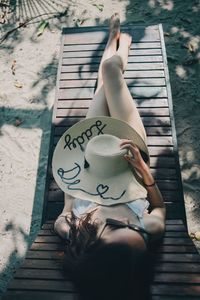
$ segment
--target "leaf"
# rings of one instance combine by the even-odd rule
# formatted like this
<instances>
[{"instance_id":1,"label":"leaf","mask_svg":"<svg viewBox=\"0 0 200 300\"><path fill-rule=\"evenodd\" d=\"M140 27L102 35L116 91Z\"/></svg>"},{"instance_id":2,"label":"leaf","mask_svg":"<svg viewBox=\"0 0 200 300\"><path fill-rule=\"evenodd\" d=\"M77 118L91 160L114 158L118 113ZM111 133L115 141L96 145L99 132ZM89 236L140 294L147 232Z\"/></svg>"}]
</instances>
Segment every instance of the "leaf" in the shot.
<instances>
[{"instance_id":1,"label":"leaf","mask_svg":"<svg viewBox=\"0 0 200 300\"><path fill-rule=\"evenodd\" d=\"M15 87L20 88L24 87L23 86L23 84L18 81L15 81L15 85L14 83Z\"/></svg>"},{"instance_id":2,"label":"leaf","mask_svg":"<svg viewBox=\"0 0 200 300\"><path fill-rule=\"evenodd\" d=\"M102 12L104 7L104 4L93 4L93 6L97 7L97 9L100 9L98 10Z\"/></svg>"},{"instance_id":3,"label":"leaf","mask_svg":"<svg viewBox=\"0 0 200 300\"><path fill-rule=\"evenodd\" d=\"M84 23L85 19L80 20L82 19L77 19L75 23L77 27L78 26L79 27Z\"/></svg>"},{"instance_id":4,"label":"leaf","mask_svg":"<svg viewBox=\"0 0 200 300\"><path fill-rule=\"evenodd\" d=\"M190 238L194 239L195 237L195 233L191 232L192 233L189 233Z\"/></svg>"},{"instance_id":5,"label":"leaf","mask_svg":"<svg viewBox=\"0 0 200 300\"><path fill-rule=\"evenodd\" d=\"M196 241L200 241L200 231L198 231L194 233L192 232L188 235L193 239L198 240Z\"/></svg>"},{"instance_id":6,"label":"leaf","mask_svg":"<svg viewBox=\"0 0 200 300\"><path fill-rule=\"evenodd\" d=\"M16 67L16 60L13 60L11 67L12 73L14 75L15 75Z\"/></svg>"},{"instance_id":7,"label":"leaf","mask_svg":"<svg viewBox=\"0 0 200 300\"><path fill-rule=\"evenodd\" d=\"M194 236L195 234L195 239L199 241L200 241L200 231L199 231L195 232Z\"/></svg>"},{"instance_id":8,"label":"leaf","mask_svg":"<svg viewBox=\"0 0 200 300\"><path fill-rule=\"evenodd\" d=\"M166 32L164 32L164 36L170 36L170 33Z\"/></svg>"},{"instance_id":9,"label":"leaf","mask_svg":"<svg viewBox=\"0 0 200 300\"><path fill-rule=\"evenodd\" d=\"M23 121L21 119L17 118L16 117L15 124L13 124L17 127L23 123Z\"/></svg>"},{"instance_id":10,"label":"leaf","mask_svg":"<svg viewBox=\"0 0 200 300\"><path fill-rule=\"evenodd\" d=\"M7 21L7 13L5 10L0 16L0 23L2 24L7 23L8 19Z\"/></svg>"},{"instance_id":11,"label":"leaf","mask_svg":"<svg viewBox=\"0 0 200 300\"><path fill-rule=\"evenodd\" d=\"M42 35L45 29L49 24L50 23L44 20L42 21L41 21L38 28L37 35L38 36Z\"/></svg>"},{"instance_id":12,"label":"leaf","mask_svg":"<svg viewBox=\"0 0 200 300\"><path fill-rule=\"evenodd\" d=\"M180 20L182 20L182 21L187 23L190 24L192 23L191 19L187 18L182 18L181 16Z\"/></svg>"},{"instance_id":13,"label":"leaf","mask_svg":"<svg viewBox=\"0 0 200 300\"><path fill-rule=\"evenodd\" d=\"M187 44L188 51L189 50L191 52L195 52L196 50L196 45L194 43L190 42Z\"/></svg>"}]
</instances>

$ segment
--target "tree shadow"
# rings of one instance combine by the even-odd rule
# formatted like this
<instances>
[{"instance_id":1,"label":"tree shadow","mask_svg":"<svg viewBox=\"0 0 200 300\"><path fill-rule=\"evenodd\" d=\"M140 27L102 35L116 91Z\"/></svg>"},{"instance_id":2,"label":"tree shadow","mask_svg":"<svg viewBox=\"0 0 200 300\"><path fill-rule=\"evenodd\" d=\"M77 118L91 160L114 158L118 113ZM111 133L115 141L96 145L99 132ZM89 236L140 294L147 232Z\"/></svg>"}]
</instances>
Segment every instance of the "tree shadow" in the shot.
<instances>
[{"instance_id":1,"label":"tree shadow","mask_svg":"<svg viewBox=\"0 0 200 300\"><path fill-rule=\"evenodd\" d=\"M199 124L199 89L198 85L199 69L199 45L200 41L199 37L198 18L200 8L199 1L194 0L189 2L175 1L164 1L151 0L147 1L130 1L126 8L126 21L134 24L138 22L145 25L162 23L164 32L164 36L168 63L173 102L171 107L174 112L173 117L176 126L177 134L177 144L175 145L179 154L181 178L179 177L180 183L182 180L183 188L181 184L179 189L183 190L184 194L180 193L181 199L183 196L186 210L186 216L189 220L189 230L199 230L200 192L197 183L199 180L200 175L198 171L200 163L199 149L200 145L197 137L200 129ZM175 162L179 165L178 156Z\"/></svg>"},{"instance_id":2,"label":"tree shadow","mask_svg":"<svg viewBox=\"0 0 200 300\"><path fill-rule=\"evenodd\" d=\"M5 290L7 285L6 282L7 282L12 278L16 268L19 268L24 258L24 255L26 251L31 244L32 240L30 240L30 236L22 227L15 224L14 222L10 221L3 227L1 232L2 236L8 236L8 238L10 242L12 250L10 253L5 250L5 254L9 253L8 259L7 260L8 262L6 266L2 271L0 275L1 281L0 293L0 297ZM23 247L20 245L24 245ZM3 247L3 242L2 245Z\"/></svg>"},{"instance_id":3,"label":"tree shadow","mask_svg":"<svg viewBox=\"0 0 200 300\"><path fill-rule=\"evenodd\" d=\"M37 1L31 0L27 1L11 0L6 7L0 5L0 13L6 10L7 14L4 22L1 29L1 36L0 41L2 50L6 51L13 53L15 49L24 39L24 33L28 27L32 32L32 37L30 37L31 42L36 43L38 40L37 35L39 24L43 21L48 22L47 30L53 31L57 30L61 30L63 26L70 26L76 19L76 12L71 8L75 6L73 1L67 1L67 4L65 0L43 1L45 0ZM4 40L5 36L7 38Z\"/></svg>"}]
</instances>

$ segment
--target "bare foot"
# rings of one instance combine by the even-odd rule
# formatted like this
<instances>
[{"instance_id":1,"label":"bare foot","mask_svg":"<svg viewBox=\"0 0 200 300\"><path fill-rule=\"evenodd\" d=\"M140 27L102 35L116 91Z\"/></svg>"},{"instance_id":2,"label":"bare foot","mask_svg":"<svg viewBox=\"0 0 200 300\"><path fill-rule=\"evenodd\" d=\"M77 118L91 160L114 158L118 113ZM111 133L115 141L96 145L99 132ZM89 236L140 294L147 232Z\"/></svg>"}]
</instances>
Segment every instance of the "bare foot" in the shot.
<instances>
[{"instance_id":1,"label":"bare foot","mask_svg":"<svg viewBox=\"0 0 200 300\"><path fill-rule=\"evenodd\" d=\"M110 37L110 38L119 39L120 35L120 18L118 13L114 13L111 17L109 25Z\"/></svg>"}]
</instances>

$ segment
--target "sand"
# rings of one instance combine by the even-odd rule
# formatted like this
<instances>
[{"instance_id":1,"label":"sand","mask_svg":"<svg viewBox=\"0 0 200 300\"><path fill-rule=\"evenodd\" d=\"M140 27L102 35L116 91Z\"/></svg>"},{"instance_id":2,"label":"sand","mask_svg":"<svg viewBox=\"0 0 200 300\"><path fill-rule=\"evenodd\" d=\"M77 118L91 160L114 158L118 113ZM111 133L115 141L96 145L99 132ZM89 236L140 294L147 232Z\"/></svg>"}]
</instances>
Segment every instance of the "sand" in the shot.
<instances>
[{"instance_id":1,"label":"sand","mask_svg":"<svg viewBox=\"0 0 200 300\"><path fill-rule=\"evenodd\" d=\"M199 47L200 38L199 33L199 18L200 2L195 0L186 1L158 0L113 1L109 0L95 1L75 1L47 0L45 1L14 1L0 1L1 16L0 21L1 38L6 33L24 22L33 18L30 22L10 34L0 45L0 126L0 213L1 217L0 232L0 269L1 273L0 286L0 295L4 292L13 272L23 259L29 246L34 239L40 227L41 221L46 172L51 125L52 109L55 97L55 88L60 44L61 28L65 26L89 26L106 24L113 11L119 11L122 23L139 23L145 25L163 23L173 100L175 118L186 209L189 232L195 232L200 231L200 187L199 183L200 171L200 141L199 137L200 127L200 109L199 62L200 58ZM39 25L42 19L48 21L48 25L40 36L37 35ZM8 13L4 19L2 13L6 9ZM1 5L6 2L8 6ZM197 241L196 245L200 248Z\"/></svg>"}]
</instances>

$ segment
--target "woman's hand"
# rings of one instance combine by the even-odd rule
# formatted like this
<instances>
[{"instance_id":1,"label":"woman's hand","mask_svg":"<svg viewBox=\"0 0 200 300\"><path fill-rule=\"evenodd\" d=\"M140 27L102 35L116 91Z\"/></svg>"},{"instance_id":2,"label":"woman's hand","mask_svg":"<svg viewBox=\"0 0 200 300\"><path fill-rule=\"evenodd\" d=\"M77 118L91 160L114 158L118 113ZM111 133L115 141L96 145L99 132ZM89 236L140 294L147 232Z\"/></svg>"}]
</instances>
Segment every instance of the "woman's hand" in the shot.
<instances>
[{"instance_id":1,"label":"woman's hand","mask_svg":"<svg viewBox=\"0 0 200 300\"><path fill-rule=\"evenodd\" d=\"M148 165L145 163L142 157L138 148L131 140L123 139L122 138L122 142L120 145L121 149L125 149L129 150L130 154L128 154L124 155L124 157L130 164L130 165L138 171L143 178L144 176L144 175L150 172Z\"/></svg>"}]
</instances>

